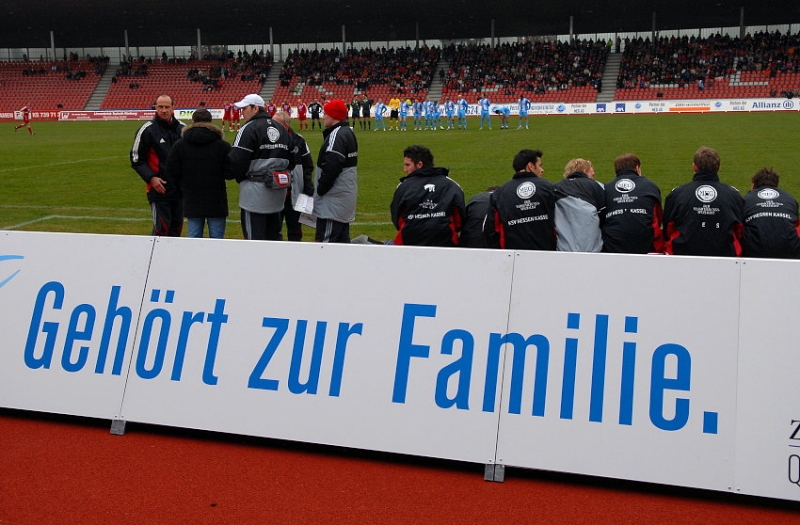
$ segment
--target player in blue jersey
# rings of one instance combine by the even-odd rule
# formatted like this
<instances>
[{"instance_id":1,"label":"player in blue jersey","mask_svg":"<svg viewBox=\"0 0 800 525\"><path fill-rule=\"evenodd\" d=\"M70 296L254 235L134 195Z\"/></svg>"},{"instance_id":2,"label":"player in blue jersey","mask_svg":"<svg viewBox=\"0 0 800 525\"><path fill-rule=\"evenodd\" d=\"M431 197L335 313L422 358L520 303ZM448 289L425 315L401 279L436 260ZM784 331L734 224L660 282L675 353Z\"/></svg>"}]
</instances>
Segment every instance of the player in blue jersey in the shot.
<instances>
[{"instance_id":1,"label":"player in blue jersey","mask_svg":"<svg viewBox=\"0 0 800 525\"><path fill-rule=\"evenodd\" d=\"M529 129L528 122L528 113L531 107L531 103L529 99L523 95L521 95L518 102L519 112L519 120L518 129L522 129L524 123L525 129Z\"/></svg>"},{"instance_id":2,"label":"player in blue jersey","mask_svg":"<svg viewBox=\"0 0 800 525\"><path fill-rule=\"evenodd\" d=\"M420 99L415 99L412 105L414 122L414 130L421 130L423 123L423 103Z\"/></svg>"},{"instance_id":3,"label":"player in blue jersey","mask_svg":"<svg viewBox=\"0 0 800 525\"><path fill-rule=\"evenodd\" d=\"M446 100L444 104L445 115L447 124L447 129L450 130L455 128L455 117L454 119L455 111L455 103L449 98L451 97L446 97Z\"/></svg>"},{"instance_id":4,"label":"player in blue jersey","mask_svg":"<svg viewBox=\"0 0 800 525\"><path fill-rule=\"evenodd\" d=\"M466 116L469 105L466 99L463 96L458 99L457 104L457 111L458 125L459 129L467 130L467 121Z\"/></svg>"},{"instance_id":5,"label":"player in blue jersey","mask_svg":"<svg viewBox=\"0 0 800 525\"><path fill-rule=\"evenodd\" d=\"M490 109L491 103L489 97L479 97L478 102L480 112L479 129L483 129L484 123L485 122L490 130L491 128L491 122Z\"/></svg>"},{"instance_id":6,"label":"player in blue jersey","mask_svg":"<svg viewBox=\"0 0 800 525\"><path fill-rule=\"evenodd\" d=\"M374 112L375 124L374 131L378 131L379 127L384 131L386 131L386 127L384 119L384 116L388 109L386 105L382 101L380 98L374 108Z\"/></svg>"},{"instance_id":7,"label":"player in blue jersey","mask_svg":"<svg viewBox=\"0 0 800 525\"><path fill-rule=\"evenodd\" d=\"M433 129L436 130L438 126L438 128L443 130L445 128L442 126L441 115L441 109L438 103L432 101L431 103L433 115L433 122L432 120Z\"/></svg>"},{"instance_id":8,"label":"player in blue jersey","mask_svg":"<svg viewBox=\"0 0 800 525\"><path fill-rule=\"evenodd\" d=\"M411 102L409 98L401 102L399 112L399 125L400 131L407 131L407 119L409 111L411 108Z\"/></svg>"},{"instance_id":9,"label":"player in blue jersey","mask_svg":"<svg viewBox=\"0 0 800 525\"><path fill-rule=\"evenodd\" d=\"M508 129L509 122L510 108L507 106L497 106L493 109L494 113L500 116L501 124L501 129Z\"/></svg>"}]
</instances>

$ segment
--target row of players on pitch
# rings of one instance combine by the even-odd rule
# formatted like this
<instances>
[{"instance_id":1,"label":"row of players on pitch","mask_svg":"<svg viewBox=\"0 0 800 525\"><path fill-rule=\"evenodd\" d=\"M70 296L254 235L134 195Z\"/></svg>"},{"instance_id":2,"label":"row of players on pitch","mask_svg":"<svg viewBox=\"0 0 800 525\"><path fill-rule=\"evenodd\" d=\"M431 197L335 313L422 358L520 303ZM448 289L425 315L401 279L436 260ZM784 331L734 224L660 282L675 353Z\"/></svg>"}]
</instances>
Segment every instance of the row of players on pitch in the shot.
<instances>
[{"instance_id":1,"label":"row of players on pitch","mask_svg":"<svg viewBox=\"0 0 800 525\"><path fill-rule=\"evenodd\" d=\"M699 147L692 160L693 176L691 181L672 190L667 196L662 210L661 193L657 185L643 175L640 159L634 154L621 155L613 161L616 178L605 184L595 180L592 162L584 159L574 159L568 162L560 181L552 183L545 179L541 150L521 150L513 160L514 175L509 181L475 196L465 205L463 191L444 168L434 167L433 156L425 146L410 146L404 153L407 177L403 178L395 193L391 206L392 220L399 231L393 244L450 246L643 254L656 253L702 256L800 258L800 225L797 200L779 187L779 174L770 168L760 169L752 178L752 189L743 197L737 189L719 179L720 155L710 147Z\"/></svg>"},{"instance_id":2,"label":"row of players on pitch","mask_svg":"<svg viewBox=\"0 0 800 525\"><path fill-rule=\"evenodd\" d=\"M387 104L380 98L375 104L366 94L360 98L356 97L346 106L351 125L355 130L356 124L362 130L392 130L407 131L409 121L412 121L414 130L438 130L467 129L467 118L469 103L463 96L453 102L448 96L441 106L432 100L391 98ZM477 101L479 109L479 129L487 128L492 129L492 113L500 117L500 129L507 129L509 125L510 107L503 105L493 107L489 97L479 97ZM301 101L296 106L299 130L309 130L308 120L310 115L311 129L319 128L323 129L321 120L325 98L321 102L315 99L308 105ZM233 103L225 102L223 106L223 115L222 124L223 130L234 131L238 130L240 125L240 112ZM518 101L519 114L518 129L529 129L529 120L528 116L531 106L530 100L523 96ZM265 110L273 117L279 110L292 115L292 105L285 101L279 106L270 100L265 106ZM371 123L374 117L374 129Z\"/></svg>"}]
</instances>

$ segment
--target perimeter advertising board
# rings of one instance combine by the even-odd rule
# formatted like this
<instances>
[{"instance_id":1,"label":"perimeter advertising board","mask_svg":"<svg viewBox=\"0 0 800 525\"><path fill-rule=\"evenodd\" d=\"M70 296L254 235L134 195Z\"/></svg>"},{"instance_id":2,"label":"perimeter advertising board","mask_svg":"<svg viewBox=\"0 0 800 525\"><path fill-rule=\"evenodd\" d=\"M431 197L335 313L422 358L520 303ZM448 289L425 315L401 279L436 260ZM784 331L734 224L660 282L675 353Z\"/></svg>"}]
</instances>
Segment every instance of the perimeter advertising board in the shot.
<instances>
[{"instance_id":1,"label":"perimeter advertising board","mask_svg":"<svg viewBox=\"0 0 800 525\"><path fill-rule=\"evenodd\" d=\"M498 443L498 462L508 465L722 490L729 490L733 481L736 408L737 335L739 293L739 265L737 260L687 257L519 252L516 259L509 332L522 335L506 356L506 405L502 407Z\"/></svg>"},{"instance_id":2,"label":"perimeter advertising board","mask_svg":"<svg viewBox=\"0 0 800 525\"><path fill-rule=\"evenodd\" d=\"M0 232L0 398L0 406L14 408L101 418L114 418L119 412L134 338L123 335L133 330L137 322L154 240L146 237L10 232Z\"/></svg>"},{"instance_id":3,"label":"perimeter advertising board","mask_svg":"<svg viewBox=\"0 0 800 525\"><path fill-rule=\"evenodd\" d=\"M491 464L551 470L800 500L800 389L797 385L796 319L800 316L800 266L796 261L475 250L18 232L0 232L0 406L4 407L177 426Z\"/></svg>"}]
</instances>

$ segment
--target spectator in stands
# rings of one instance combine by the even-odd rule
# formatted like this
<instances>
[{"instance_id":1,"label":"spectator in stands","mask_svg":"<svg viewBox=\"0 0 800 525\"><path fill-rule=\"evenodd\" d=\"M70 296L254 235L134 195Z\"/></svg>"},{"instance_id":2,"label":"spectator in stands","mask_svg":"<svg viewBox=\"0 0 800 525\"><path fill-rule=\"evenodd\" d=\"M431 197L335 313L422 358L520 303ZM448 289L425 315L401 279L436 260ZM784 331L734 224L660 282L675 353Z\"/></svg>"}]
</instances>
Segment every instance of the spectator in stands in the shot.
<instances>
[{"instance_id":1,"label":"spectator in stands","mask_svg":"<svg viewBox=\"0 0 800 525\"><path fill-rule=\"evenodd\" d=\"M324 120L326 128L323 132L323 141L319 151L315 176L314 212L317 217L316 232L316 242L333 243L350 243L350 224L355 218L358 185L357 180L358 146L356 137L347 120L347 108L342 100L329 101L324 107Z\"/></svg>"},{"instance_id":2,"label":"spectator in stands","mask_svg":"<svg viewBox=\"0 0 800 525\"><path fill-rule=\"evenodd\" d=\"M147 197L151 207L153 220L152 235L180 237L182 231L184 215L183 210L183 200L180 187L171 180L167 168L167 159L170 149L181 137L181 131L184 125L174 117L174 99L168 95L161 95L156 100L154 118L141 126L136 133L130 155L131 166L139 175L146 184Z\"/></svg>"},{"instance_id":3,"label":"spectator in stands","mask_svg":"<svg viewBox=\"0 0 800 525\"><path fill-rule=\"evenodd\" d=\"M720 181L718 173L721 164L719 153L714 149L703 146L696 151L693 160L694 177L692 181L672 190L665 200L663 221L666 253L680 255L723 256L732 257L741 255L741 239L744 214L744 201L737 189Z\"/></svg>"},{"instance_id":4,"label":"spectator in stands","mask_svg":"<svg viewBox=\"0 0 800 525\"><path fill-rule=\"evenodd\" d=\"M616 178L604 185L605 199L605 213L602 225L603 243L603 251L615 253L664 253L664 244L661 224L662 218L661 193L657 185L642 175L641 162L636 155L628 153L617 157L614 162Z\"/></svg>"},{"instance_id":5,"label":"spectator in stands","mask_svg":"<svg viewBox=\"0 0 800 525\"><path fill-rule=\"evenodd\" d=\"M195 111L192 116L192 124L183 129L181 139L176 142L169 153L167 161L167 170L173 182L180 188L184 202L184 214L187 218L189 237L202 238L206 222L209 238L224 238L227 217L229 212L225 177L228 171L231 145L223 139L224 135L223 130L213 124L211 112L203 107Z\"/></svg>"},{"instance_id":6,"label":"spectator in stands","mask_svg":"<svg viewBox=\"0 0 800 525\"><path fill-rule=\"evenodd\" d=\"M568 162L564 170L563 179L554 184L558 198L556 206L555 225L558 237L557 249L561 251L584 252L600 252L603 246L601 224L605 207L605 196L603 184L594 179L595 175L592 163L586 159L576 158Z\"/></svg>"},{"instance_id":7,"label":"spectator in stands","mask_svg":"<svg viewBox=\"0 0 800 525\"><path fill-rule=\"evenodd\" d=\"M784 190L778 188L780 175L771 168L762 168L751 179L753 189L744 196L744 225L742 235L742 255L746 257L755 257L800 259L800 221L798 217L798 204L794 197Z\"/></svg>"},{"instance_id":8,"label":"spectator in stands","mask_svg":"<svg viewBox=\"0 0 800 525\"><path fill-rule=\"evenodd\" d=\"M292 183L288 190L284 204L283 217L286 223L288 241L302 242L302 227L300 223L300 213L293 207L301 193L313 198L314 189L312 181L314 166L310 150L304 137L293 130L290 125L291 121L291 115L284 111L277 111L273 119L285 126L290 136L290 147L296 164L292 172Z\"/></svg>"},{"instance_id":9,"label":"spectator in stands","mask_svg":"<svg viewBox=\"0 0 800 525\"><path fill-rule=\"evenodd\" d=\"M393 223L398 231L394 241L394 245L440 246L446 247L459 245L459 235L465 216L464 194L459 185L449 177L449 170L445 168L435 167L433 155L429 148L421 145L413 145L406 148L403 153L403 170L406 174L396 188L390 208Z\"/></svg>"},{"instance_id":10,"label":"spectator in stands","mask_svg":"<svg viewBox=\"0 0 800 525\"><path fill-rule=\"evenodd\" d=\"M555 250L557 243L554 221L557 196L555 188L550 182L543 178L542 154L540 150L523 149L513 159L514 176L491 194L488 214L484 223L483 232L487 247L491 248L541 250Z\"/></svg>"},{"instance_id":11,"label":"spectator in stands","mask_svg":"<svg viewBox=\"0 0 800 525\"><path fill-rule=\"evenodd\" d=\"M239 184L239 206L241 210L241 224L244 238L254 240L282 240L281 231L281 214L291 177L289 172L294 168L294 157L290 150L290 138L288 132L284 126L274 121L266 111L263 98L256 94L250 94L234 104L242 110L245 121L234 140L230 154L231 166L229 176L236 179Z\"/></svg>"}]
</instances>

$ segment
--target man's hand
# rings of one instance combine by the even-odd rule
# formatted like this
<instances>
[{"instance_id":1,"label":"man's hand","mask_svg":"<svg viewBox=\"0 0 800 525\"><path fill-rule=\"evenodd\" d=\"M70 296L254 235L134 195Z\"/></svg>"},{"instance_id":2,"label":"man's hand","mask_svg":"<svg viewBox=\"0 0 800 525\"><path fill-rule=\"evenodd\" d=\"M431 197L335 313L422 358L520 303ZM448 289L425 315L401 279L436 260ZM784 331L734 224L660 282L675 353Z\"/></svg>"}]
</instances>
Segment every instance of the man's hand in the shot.
<instances>
[{"instance_id":1,"label":"man's hand","mask_svg":"<svg viewBox=\"0 0 800 525\"><path fill-rule=\"evenodd\" d=\"M163 194L166 192L165 186L168 182L154 175L150 180L151 187L157 192Z\"/></svg>"}]
</instances>

